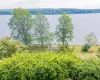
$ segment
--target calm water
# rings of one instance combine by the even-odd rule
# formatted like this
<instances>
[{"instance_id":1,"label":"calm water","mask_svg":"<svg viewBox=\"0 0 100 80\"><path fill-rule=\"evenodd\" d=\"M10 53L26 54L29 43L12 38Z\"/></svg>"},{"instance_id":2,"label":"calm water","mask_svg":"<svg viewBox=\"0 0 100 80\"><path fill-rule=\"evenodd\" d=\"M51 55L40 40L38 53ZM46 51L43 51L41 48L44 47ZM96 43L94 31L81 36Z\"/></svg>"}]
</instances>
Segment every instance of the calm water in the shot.
<instances>
[{"instance_id":1,"label":"calm water","mask_svg":"<svg viewBox=\"0 0 100 80\"><path fill-rule=\"evenodd\" d=\"M72 18L72 22L74 26L74 38L72 42L70 43L77 44L83 44L84 42L84 36L88 34L90 32L95 32L96 35L99 42L100 42L100 13L98 14L74 14L69 16ZM10 32L9 28L7 24L8 23L11 16L9 15L0 15L0 38L7 36L10 36ZM47 15L48 19L50 23L52 33L53 31L54 33L57 23L58 25L58 19L60 15Z\"/></svg>"}]
</instances>

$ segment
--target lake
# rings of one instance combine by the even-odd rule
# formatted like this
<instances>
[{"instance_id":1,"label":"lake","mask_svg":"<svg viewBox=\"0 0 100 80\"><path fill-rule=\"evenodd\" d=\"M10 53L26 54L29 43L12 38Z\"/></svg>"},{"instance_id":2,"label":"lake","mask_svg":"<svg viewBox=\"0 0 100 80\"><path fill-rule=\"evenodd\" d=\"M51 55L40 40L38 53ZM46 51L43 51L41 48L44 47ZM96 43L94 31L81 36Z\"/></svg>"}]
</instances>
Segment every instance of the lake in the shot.
<instances>
[{"instance_id":1,"label":"lake","mask_svg":"<svg viewBox=\"0 0 100 80\"><path fill-rule=\"evenodd\" d=\"M72 42L70 43L74 44L78 44L76 45L80 44L84 44L84 35L85 37L88 33L93 32L95 32L96 37L97 35L98 42L100 42L100 29L99 31L100 27L100 13L96 13L94 14L71 14L70 17L72 18L72 22L74 27L74 38ZM8 23L11 16L12 15L0 15L0 38L7 36L10 36L10 30L7 24ZM53 32L54 32L57 24L58 24L58 20L59 16L62 16L60 15L46 15L50 24L51 30Z\"/></svg>"}]
</instances>

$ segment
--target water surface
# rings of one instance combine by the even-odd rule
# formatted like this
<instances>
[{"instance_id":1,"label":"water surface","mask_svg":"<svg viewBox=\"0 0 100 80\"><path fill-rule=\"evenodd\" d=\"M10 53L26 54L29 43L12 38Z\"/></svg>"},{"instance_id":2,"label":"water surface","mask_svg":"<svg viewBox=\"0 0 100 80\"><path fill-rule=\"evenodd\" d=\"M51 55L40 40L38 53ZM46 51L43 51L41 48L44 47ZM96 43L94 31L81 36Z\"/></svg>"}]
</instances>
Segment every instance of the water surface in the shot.
<instances>
[{"instance_id":1,"label":"water surface","mask_svg":"<svg viewBox=\"0 0 100 80\"><path fill-rule=\"evenodd\" d=\"M70 43L77 44L83 44L84 42L84 35L85 37L88 33L93 32L95 32L96 35L99 42L100 42L100 13L96 13L98 14L71 14L70 17L72 18L72 22L74 27L74 38L72 42ZM7 23L8 23L11 16L12 15L0 15L0 38L7 36L10 36L10 30ZM51 30L53 32L54 32L57 24L58 24L58 20L59 16L62 16L60 15L47 15L48 20L50 24Z\"/></svg>"}]
</instances>

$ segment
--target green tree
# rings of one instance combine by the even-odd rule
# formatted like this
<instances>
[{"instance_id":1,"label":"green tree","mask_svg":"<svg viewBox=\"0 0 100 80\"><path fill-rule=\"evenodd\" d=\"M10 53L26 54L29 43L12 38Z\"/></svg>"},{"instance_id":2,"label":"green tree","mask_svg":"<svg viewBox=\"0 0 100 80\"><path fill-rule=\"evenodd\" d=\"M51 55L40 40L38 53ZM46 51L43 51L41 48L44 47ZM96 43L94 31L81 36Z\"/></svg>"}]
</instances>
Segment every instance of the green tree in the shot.
<instances>
[{"instance_id":1,"label":"green tree","mask_svg":"<svg viewBox=\"0 0 100 80\"><path fill-rule=\"evenodd\" d=\"M38 13L37 13L34 19L34 36L36 43L38 43L42 45L40 46L44 46L44 43L48 43L49 42L53 39L53 35L50 31L50 26L48 21L46 17L47 16L42 15L44 14Z\"/></svg>"},{"instance_id":2,"label":"green tree","mask_svg":"<svg viewBox=\"0 0 100 80\"><path fill-rule=\"evenodd\" d=\"M72 40L73 36L73 28L74 30L73 26L72 21L68 14L64 13L63 13L61 17L59 17L58 22L59 20L59 25L57 25L55 34L58 42L61 42L64 47L65 43L69 44L67 43Z\"/></svg>"},{"instance_id":3,"label":"green tree","mask_svg":"<svg viewBox=\"0 0 100 80\"><path fill-rule=\"evenodd\" d=\"M90 32L86 37L85 35L85 41L88 45L93 46L91 45L96 45L97 41L97 39L94 32Z\"/></svg>"},{"instance_id":4,"label":"green tree","mask_svg":"<svg viewBox=\"0 0 100 80\"><path fill-rule=\"evenodd\" d=\"M95 35L95 33L91 32L89 34L85 36L85 40L86 44L84 46L83 44L82 51L88 51L91 47L92 45L96 45L97 43L97 39Z\"/></svg>"},{"instance_id":5,"label":"green tree","mask_svg":"<svg viewBox=\"0 0 100 80\"><path fill-rule=\"evenodd\" d=\"M31 43L32 39L32 37L31 33L32 35L31 30L33 27L33 19L30 13L28 13L30 12L26 10L21 8L18 8L13 10L13 14L8 24L11 30L11 34L12 38L18 40L27 45L29 45Z\"/></svg>"}]
</instances>

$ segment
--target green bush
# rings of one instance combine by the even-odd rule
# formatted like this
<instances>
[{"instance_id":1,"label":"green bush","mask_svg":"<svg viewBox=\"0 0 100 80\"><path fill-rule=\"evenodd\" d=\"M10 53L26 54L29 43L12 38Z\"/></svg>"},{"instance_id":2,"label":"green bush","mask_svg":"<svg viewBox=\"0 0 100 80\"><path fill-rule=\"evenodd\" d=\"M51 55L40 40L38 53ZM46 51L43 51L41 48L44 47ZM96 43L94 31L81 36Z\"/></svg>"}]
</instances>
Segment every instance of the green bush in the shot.
<instances>
[{"instance_id":1,"label":"green bush","mask_svg":"<svg viewBox=\"0 0 100 80\"><path fill-rule=\"evenodd\" d=\"M82 51L87 52L88 50L91 46L89 44L85 44L84 46L83 44Z\"/></svg>"},{"instance_id":2,"label":"green bush","mask_svg":"<svg viewBox=\"0 0 100 80\"><path fill-rule=\"evenodd\" d=\"M73 79L73 74L76 69L79 65L80 63L81 65L81 59L76 57L77 56L71 55L62 54L58 54L47 52L46 53L32 54L23 53L14 55L10 58L5 59L1 62L0 63L0 80L73 80L72 77Z\"/></svg>"},{"instance_id":3,"label":"green bush","mask_svg":"<svg viewBox=\"0 0 100 80\"><path fill-rule=\"evenodd\" d=\"M98 59L91 58L91 59L86 60L83 64L76 69L75 73L76 75L75 76L75 80L99 80L100 78L100 60Z\"/></svg>"},{"instance_id":4,"label":"green bush","mask_svg":"<svg viewBox=\"0 0 100 80\"><path fill-rule=\"evenodd\" d=\"M46 52L48 47L47 46L47 45L42 46L40 45L35 45L31 46L28 46L28 51L31 52Z\"/></svg>"},{"instance_id":5,"label":"green bush","mask_svg":"<svg viewBox=\"0 0 100 80\"><path fill-rule=\"evenodd\" d=\"M13 42L10 38L11 37L6 37L0 40L0 59L3 57L8 57L15 53L17 50L16 44L17 45L19 45L19 42L14 40Z\"/></svg>"},{"instance_id":6,"label":"green bush","mask_svg":"<svg viewBox=\"0 0 100 80\"><path fill-rule=\"evenodd\" d=\"M64 45L59 45L57 50L58 52L67 53L73 53L74 49L74 47L71 48L67 43L66 45L62 46Z\"/></svg>"},{"instance_id":7,"label":"green bush","mask_svg":"<svg viewBox=\"0 0 100 80\"><path fill-rule=\"evenodd\" d=\"M22 52L24 53L19 54L21 53L15 54L11 57L3 59L0 63L0 80L99 80L100 78L100 59L93 58L85 60L83 60L79 58L72 54L71 55L67 54L59 54L61 53L57 54L52 52L46 52L44 53L42 52L38 54L32 54L26 53Z\"/></svg>"},{"instance_id":8,"label":"green bush","mask_svg":"<svg viewBox=\"0 0 100 80\"><path fill-rule=\"evenodd\" d=\"M0 59L5 58L12 56L12 54L15 54L17 52L22 53L20 52L27 51L31 53L34 52L42 52L47 51L47 45L46 45L42 47L39 45L30 46L21 44L19 41L15 40L11 40L11 38L9 37L5 37L1 39L0 40Z\"/></svg>"},{"instance_id":9,"label":"green bush","mask_svg":"<svg viewBox=\"0 0 100 80\"><path fill-rule=\"evenodd\" d=\"M100 52L100 48L98 46L98 52Z\"/></svg>"},{"instance_id":10,"label":"green bush","mask_svg":"<svg viewBox=\"0 0 100 80\"><path fill-rule=\"evenodd\" d=\"M99 59L100 57L100 47L98 47L98 50L96 55Z\"/></svg>"},{"instance_id":11,"label":"green bush","mask_svg":"<svg viewBox=\"0 0 100 80\"><path fill-rule=\"evenodd\" d=\"M10 57L11 55L16 53L17 52L21 52L25 50L28 50L28 47L25 45L20 44L20 42L16 40L11 40L11 38L9 37L5 37L1 39L0 42L0 59Z\"/></svg>"}]
</instances>

